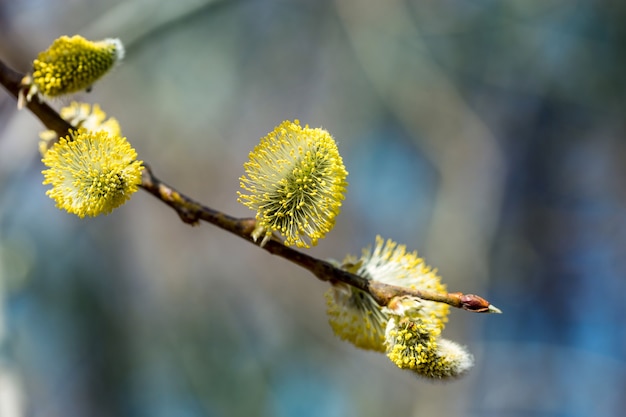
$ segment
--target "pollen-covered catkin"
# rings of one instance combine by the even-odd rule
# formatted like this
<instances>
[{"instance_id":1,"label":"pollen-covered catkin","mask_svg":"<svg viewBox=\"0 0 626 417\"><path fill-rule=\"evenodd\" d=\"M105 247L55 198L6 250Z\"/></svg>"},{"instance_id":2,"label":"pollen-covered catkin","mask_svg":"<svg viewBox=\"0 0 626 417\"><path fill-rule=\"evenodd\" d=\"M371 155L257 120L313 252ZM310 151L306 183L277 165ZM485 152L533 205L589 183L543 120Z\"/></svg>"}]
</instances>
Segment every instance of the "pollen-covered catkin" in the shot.
<instances>
[{"instance_id":1,"label":"pollen-covered catkin","mask_svg":"<svg viewBox=\"0 0 626 417\"><path fill-rule=\"evenodd\" d=\"M71 37L63 36L55 40L47 50L40 53L33 63L32 82L31 89L28 94L28 100L35 92L47 97L56 97L86 89L91 86L99 79L113 68L124 56L124 49L120 39L108 39L92 42L78 35Z\"/></svg>"},{"instance_id":2,"label":"pollen-covered catkin","mask_svg":"<svg viewBox=\"0 0 626 417\"><path fill-rule=\"evenodd\" d=\"M240 178L242 188L246 193L240 191L238 201L256 212L257 225L253 235L254 240L262 237L262 246L275 231L283 236L285 245L295 245L299 247L312 247L333 228L343 200L347 184L346 179L347 173L335 142L327 131L319 128L302 127L297 120L284 122L263 138L249 155L249 161L244 164L246 174Z\"/></svg>"},{"instance_id":3,"label":"pollen-covered catkin","mask_svg":"<svg viewBox=\"0 0 626 417\"><path fill-rule=\"evenodd\" d=\"M137 154L124 137L112 136L105 131L91 132L81 128L53 145L45 154L42 161L48 168L42 172L44 176L43 184L51 184L52 188L45 193L55 200L58 207L81 217L107 214L127 201L136 190L141 182L142 162L137 160Z\"/></svg>"}]
</instances>

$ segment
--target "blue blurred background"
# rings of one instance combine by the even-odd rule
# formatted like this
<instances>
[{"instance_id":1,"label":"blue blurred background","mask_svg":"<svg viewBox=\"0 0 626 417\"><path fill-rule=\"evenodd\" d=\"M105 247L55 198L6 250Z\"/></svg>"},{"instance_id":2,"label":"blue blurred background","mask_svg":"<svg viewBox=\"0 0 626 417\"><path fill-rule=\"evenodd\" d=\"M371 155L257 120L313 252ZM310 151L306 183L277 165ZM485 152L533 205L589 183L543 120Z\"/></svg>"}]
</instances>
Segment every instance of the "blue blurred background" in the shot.
<instances>
[{"instance_id":1,"label":"blue blurred background","mask_svg":"<svg viewBox=\"0 0 626 417\"><path fill-rule=\"evenodd\" d=\"M240 217L253 214L236 201L242 165L259 139L286 118L326 128L335 136L350 176L347 198L335 229L309 253L319 257L340 259L372 243L377 233L405 244L438 268L449 290L482 294L505 312L499 316L453 311L444 335L465 345L476 355L476 366L466 378L447 384L427 382L396 369L383 355L360 351L334 337L327 323L323 294L327 286L302 270L212 226L185 226L169 208L142 191L110 216L81 220L58 210L45 194L37 148L39 121L26 111L17 112L14 99L0 92L0 417L341 416L421 416L542 417L623 416L626 409L626 283L625 90L626 2L545 0L331 1L4 0L0 2L0 57L12 67L26 73L33 58L58 36L79 34L92 39L119 37L128 46L125 62L92 89L73 98L96 103L121 122L124 134L160 178L210 206ZM64 98L51 103L58 109L71 101Z\"/></svg>"}]
</instances>

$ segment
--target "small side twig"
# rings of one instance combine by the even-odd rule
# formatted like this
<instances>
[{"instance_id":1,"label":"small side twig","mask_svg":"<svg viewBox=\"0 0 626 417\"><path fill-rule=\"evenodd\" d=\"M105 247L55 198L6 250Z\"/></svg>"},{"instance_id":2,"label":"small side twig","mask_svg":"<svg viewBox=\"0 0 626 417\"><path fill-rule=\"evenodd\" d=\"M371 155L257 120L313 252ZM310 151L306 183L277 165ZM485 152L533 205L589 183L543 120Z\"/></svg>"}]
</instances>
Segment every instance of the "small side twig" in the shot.
<instances>
[{"instance_id":1,"label":"small side twig","mask_svg":"<svg viewBox=\"0 0 626 417\"><path fill-rule=\"evenodd\" d=\"M308 270L320 280L330 282L340 282L350 285L368 293L382 306L386 306L395 296L410 296L432 301L445 303L451 306L474 312L500 313L500 311L483 298L476 295L457 293L440 293L395 286L372 280L347 272L329 263L283 245L279 240L269 239L262 248L270 253L283 258ZM252 218L236 218L201 204L179 192L156 177L149 166L145 165L141 187L162 202L174 209L183 222L193 225L201 221L205 221L236 235L260 247L258 243L251 236L257 222ZM47 128L55 131L59 137L67 135L72 126L60 117L56 111L37 98L35 98L25 105ZM17 100L23 87L22 82L25 75L11 69L0 60L0 82Z\"/></svg>"}]
</instances>

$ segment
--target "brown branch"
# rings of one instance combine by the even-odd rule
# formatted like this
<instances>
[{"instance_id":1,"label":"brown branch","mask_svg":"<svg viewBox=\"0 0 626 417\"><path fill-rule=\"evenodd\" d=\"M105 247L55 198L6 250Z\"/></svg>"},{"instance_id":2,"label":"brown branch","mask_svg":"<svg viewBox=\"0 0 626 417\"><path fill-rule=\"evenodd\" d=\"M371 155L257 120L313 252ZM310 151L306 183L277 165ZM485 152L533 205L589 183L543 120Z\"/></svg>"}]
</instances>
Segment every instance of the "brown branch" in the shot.
<instances>
[{"instance_id":1,"label":"brown branch","mask_svg":"<svg viewBox=\"0 0 626 417\"><path fill-rule=\"evenodd\" d=\"M70 129L75 128L59 116L58 113L47 104L39 100L39 96L35 95L32 100L24 104L47 128L56 132L59 138L68 135ZM21 74L6 66L4 62L0 59L0 82L5 88L17 101L21 95L26 93L25 87L22 82L26 74Z\"/></svg>"},{"instance_id":2,"label":"brown branch","mask_svg":"<svg viewBox=\"0 0 626 417\"><path fill-rule=\"evenodd\" d=\"M290 261L308 270L321 280L333 283L340 282L350 285L368 293L382 306L386 306L395 296L411 296L426 300L444 303L473 312L486 312L499 313L500 311L486 300L476 295L457 293L441 293L405 288L367 279L340 269L328 262L315 258L286 246L276 239L270 239L262 248L270 253ZM236 218L203 205L164 183L155 176L149 166L145 167L142 178L142 188L175 210L183 222L194 225L202 220L234 234L260 247L259 243L254 241L251 235L255 226L255 219L247 218ZM55 131L60 136L65 136L73 127L61 118L56 111L35 97L25 106L42 121L47 128ZM0 82L17 100L23 87L22 82L25 74L20 74L7 67L0 59Z\"/></svg>"}]
</instances>

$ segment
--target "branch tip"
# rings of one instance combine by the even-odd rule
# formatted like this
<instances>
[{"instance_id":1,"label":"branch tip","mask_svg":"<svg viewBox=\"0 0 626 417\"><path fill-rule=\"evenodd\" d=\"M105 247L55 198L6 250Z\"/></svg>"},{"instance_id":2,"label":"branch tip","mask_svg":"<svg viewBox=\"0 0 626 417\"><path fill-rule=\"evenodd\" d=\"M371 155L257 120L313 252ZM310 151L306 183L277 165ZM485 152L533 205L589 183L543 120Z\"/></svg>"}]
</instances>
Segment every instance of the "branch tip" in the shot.
<instances>
[{"instance_id":1,"label":"branch tip","mask_svg":"<svg viewBox=\"0 0 626 417\"><path fill-rule=\"evenodd\" d=\"M463 294L465 295L460 295L459 299L461 303L461 308L462 308L468 311L480 313L496 313L501 312L499 309L491 305L488 301L481 297L473 294Z\"/></svg>"},{"instance_id":2,"label":"branch tip","mask_svg":"<svg viewBox=\"0 0 626 417\"><path fill-rule=\"evenodd\" d=\"M502 311L498 308L493 305L490 304L488 308L488 313L502 314Z\"/></svg>"}]
</instances>

